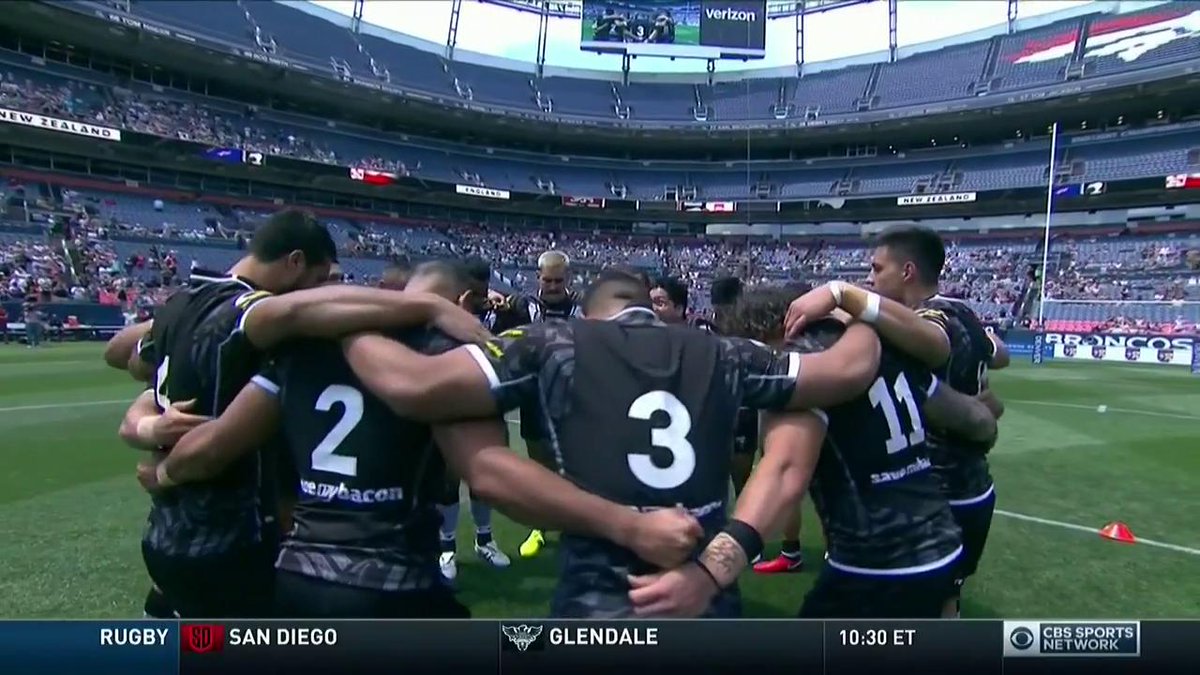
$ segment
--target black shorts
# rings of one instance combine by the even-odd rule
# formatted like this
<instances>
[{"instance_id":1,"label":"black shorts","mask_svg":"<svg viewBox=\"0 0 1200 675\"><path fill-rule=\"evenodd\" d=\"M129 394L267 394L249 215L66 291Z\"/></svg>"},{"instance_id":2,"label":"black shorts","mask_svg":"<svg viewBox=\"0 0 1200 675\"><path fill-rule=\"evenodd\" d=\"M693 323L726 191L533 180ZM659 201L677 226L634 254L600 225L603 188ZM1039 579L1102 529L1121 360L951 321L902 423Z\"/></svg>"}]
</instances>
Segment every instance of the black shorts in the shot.
<instances>
[{"instance_id":1,"label":"black shorts","mask_svg":"<svg viewBox=\"0 0 1200 675\"><path fill-rule=\"evenodd\" d=\"M758 451L759 437L759 411L752 409L739 409L735 430L734 447L734 453L754 455Z\"/></svg>"},{"instance_id":2,"label":"black shorts","mask_svg":"<svg viewBox=\"0 0 1200 675\"><path fill-rule=\"evenodd\" d=\"M527 441L531 440L535 441L539 441L543 439L545 435L544 430L544 423L538 406L534 405L526 405L519 408L520 432L521 438Z\"/></svg>"},{"instance_id":3,"label":"black shorts","mask_svg":"<svg viewBox=\"0 0 1200 675\"><path fill-rule=\"evenodd\" d=\"M457 600L450 589L443 587L420 591L392 592L337 584L287 571L278 571L275 583L276 616L282 618L314 619L357 618L442 618L463 619L470 618L470 610Z\"/></svg>"},{"instance_id":4,"label":"black shorts","mask_svg":"<svg viewBox=\"0 0 1200 675\"><path fill-rule=\"evenodd\" d=\"M144 603L144 613L146 617L160 619L173 619L178 618L174 610L169 603L162 591L155 586L152 586Z\"/></svg>"},{"instance_id":5,"label":"black shorts","mask_svg":"<svg viewBox=\"0 0 1200 675\"><path fill-rule=\"evenodd\" d=\"M911 576L871 576L847 573L834 568L826 560L813 586L805 598L799 613L799 618L850 619L887 618L904 619L941 618L946 599L953 595L955 566L949 565L939 570Z\"/></svg>"},{"instance_id":6,"label":"black shorts","mask_svg":"<svg viewBox=\"0 0 1200 675\"><path fill-rule=\"evenodd\" d=\"M989 533L995 507L995 496L993 491L986 499L971 504L951 505L951 510L957 523L962 531L963 554L957 569L957 585L961 586L964 581L975 573L984 550Z\"/></svg>"},{"instance_id":7,"label":"black shorts","mask_svg":"<svg viewBox=\"0 0 1200 675\"><path fill-rule=\"evenodd\" d=\"M152 549L143 541L142 550L147 572L166 600L160 606L172 608L182 618L259 618L271 616L274 567L277 548L273 539L269 544L265 543L236 549L226 553L194 558L166 555Z\"/></svg>"}]
</instances>

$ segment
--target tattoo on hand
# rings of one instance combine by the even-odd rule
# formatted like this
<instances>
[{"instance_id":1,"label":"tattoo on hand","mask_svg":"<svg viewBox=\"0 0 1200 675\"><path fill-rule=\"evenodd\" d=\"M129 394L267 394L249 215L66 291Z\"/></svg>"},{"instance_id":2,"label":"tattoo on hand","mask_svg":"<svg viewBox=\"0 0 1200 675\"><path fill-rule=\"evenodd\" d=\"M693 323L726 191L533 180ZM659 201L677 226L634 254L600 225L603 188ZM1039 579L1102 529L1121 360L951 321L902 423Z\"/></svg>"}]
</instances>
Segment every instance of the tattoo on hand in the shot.
<instances>
[{"instance_id":1,"label":"tattoo on hand","mask_svg":"<svg viewBox=\"0 0 1200 675\"><path fill-rule=\"evenodd\" d=\"M717 578L722 587L727 587L733 583L744 569L748 561L745 554L738 542L726 533L719 533L701 553L700 559Z\"/></svg>"}]
</instances>

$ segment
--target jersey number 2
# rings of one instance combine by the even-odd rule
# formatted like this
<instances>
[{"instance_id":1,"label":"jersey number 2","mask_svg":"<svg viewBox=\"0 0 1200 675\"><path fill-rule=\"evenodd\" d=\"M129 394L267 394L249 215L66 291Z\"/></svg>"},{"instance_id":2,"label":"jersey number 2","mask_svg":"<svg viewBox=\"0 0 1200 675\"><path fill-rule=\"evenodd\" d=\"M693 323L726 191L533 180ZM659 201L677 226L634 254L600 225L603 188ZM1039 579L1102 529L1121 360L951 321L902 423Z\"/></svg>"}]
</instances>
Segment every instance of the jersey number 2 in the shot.
<instances>
[{"instance_id":1,"label":"jersey number 2","mask_svg":"<svg viewBox=\"0 0 1200 675\"><path fill-rule=\"evenodd\" d=\"M362 419L364 409L362 394L355 388L341 384L328 386L319 396L314 406L317 411L330 412L335 404L342 404L342 415L338 421L311 453L311 466L313 470L353 477L357 476L357 458L335 454L337 449Z\"/></svg>"},{"instance_id":2,"label":"jersey number 2","mask_svg":"<svg viewBox=\"0 0 1200 675\"><path fill-rule=\"evenodd\" d=\"M658 489L673 489L685 483L693 474L696 464L696 452L686 437L691 431L691 415L679 399L669 392L658 390L638 396L627 411L630 418L649 421L656 411L666 413L668 423L665 428L655 428L650 431L651 446L668 449L671 454L671 464L661 468L655 465L648 453L633 453L628 456L628 465L635 477L647 486Z\"/></svg>"},{"instance_id":3,"label":"jersey number 2","mask_svg":"<svg viewBox=\"0 0 1200 675\"><path fill-rule=\"evenodd\" d=\"M171 402L168 396L167 389L167 382L169 370L170 355L164 357L156 372L154 394L155 400L159 408L164 411L171 406Z\"/></svg>"},{"instance_id":4,"label":"jersey number 2","mask_svg":"<svg viewBox=\"0 0 1200 675\"><path fill-rule=\"evenodd\" d=\"M926 438L916 399L903 372L896 379L890 390L884 378L880 377L875 380L867 393L872 406L882 409L889 431L889 437L885 443L887 453L892 454L923 442ZM900 422L895 402L902 402L905 406L912 431L905 434Z\"/></svg>"}]
</instances>

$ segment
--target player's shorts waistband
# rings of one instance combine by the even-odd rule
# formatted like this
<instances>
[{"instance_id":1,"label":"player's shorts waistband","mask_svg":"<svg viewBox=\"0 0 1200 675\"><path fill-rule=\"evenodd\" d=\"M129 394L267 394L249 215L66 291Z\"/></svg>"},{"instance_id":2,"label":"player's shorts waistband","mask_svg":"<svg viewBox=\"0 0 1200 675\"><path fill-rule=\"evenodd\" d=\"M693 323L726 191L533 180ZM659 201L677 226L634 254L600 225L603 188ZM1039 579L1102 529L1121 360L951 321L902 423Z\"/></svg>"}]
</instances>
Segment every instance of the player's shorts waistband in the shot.
<instances>
[{"instance_id":1,"label":"player's shorts waistband","mask_svg":"<svg viewBox=\"0 0 1200 675\"><path fill-rule=\"evenodd\" d=\"M964 546L960 545L951 553L937 560L925 564L900 568L883 569L854 566L839 562L832 556L826 561L830 567L845 573L864 576L885 577L899 577L912 576L935 572L949 568L957 562L964 550Z\"/></svg>"},{"instance_id":2,"label":"player's shorts waistband","mask_svg":"<svg viewBox=\"0 0 1200 675\"><path fill-rule=\"evenodd\" d=\"M698 518L703 518L708 516L715 512L724 510L725 504L724 500L719 500L697 507L685 507L688 513ZM646 507L630 506L635 510L642 512L648 512L675 507L656 506Z\"/></svg>"},{"instance_id":3,"label":"player's shorts waistband","mask_svg":"<svg viewBox=\"0 0 1200 675\"><path fill-rule=\"evenodd\" d=\"M957 500L953 499L947 501L952 508L968 508L976 505L980 505L985 503L989 500L994 498L995 494L995 487L993 482L982 494L969 498Z\"/></svg>"}]
</instances>

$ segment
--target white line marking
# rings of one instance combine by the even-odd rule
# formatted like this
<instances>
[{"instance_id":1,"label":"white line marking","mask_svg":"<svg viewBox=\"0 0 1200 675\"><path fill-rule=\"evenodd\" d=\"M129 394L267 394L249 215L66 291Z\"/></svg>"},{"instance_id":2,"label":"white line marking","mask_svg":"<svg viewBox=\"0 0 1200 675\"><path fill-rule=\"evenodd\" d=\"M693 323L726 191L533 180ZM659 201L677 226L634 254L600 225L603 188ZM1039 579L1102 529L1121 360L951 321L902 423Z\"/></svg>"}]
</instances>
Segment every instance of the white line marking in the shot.
<instances>
[{"instance_id":1,"label":"white line marking","mask_svg":"<svg viewBox=\"0 0 1200 675\"><path fill-rule=\"evenodd\" d=\"M84 407L111 405L122 403L129 404L135 399L108 400L49 404L8 407L0 408L0 413L42 410L65 408Z\"/></svg>"},{"instance_id":2,"label":"white line marking","mask_svg":"<svg viewBox=\"0 0 1200 675\"><path fill-rule=\"evenodd\" d=\"M1040 524L1090 533L1099 536L1099 529L1060 521L1053 520L997 509L993 513L1006 517ZM1136 543L1154 547L1161 548L1192 555L1200 556L1200 549L1193 548L1137 537Z\"/></svg>"},{"instance_id":3,"label":"white line marking","mask_svg":"<svg viewBox=\"0 0 1200 675\"><path fill-rule=\"evenodd\" d=\"M1200 416L1177 413L1171 413L1134 409L1108 407L1106 412L1114 412L1186 420L1200 420ZM1008 399L1004 402L1022 404L1096 411L1098 406L1082 404L1030 400Z\"/></svg>"}]
</instances>

